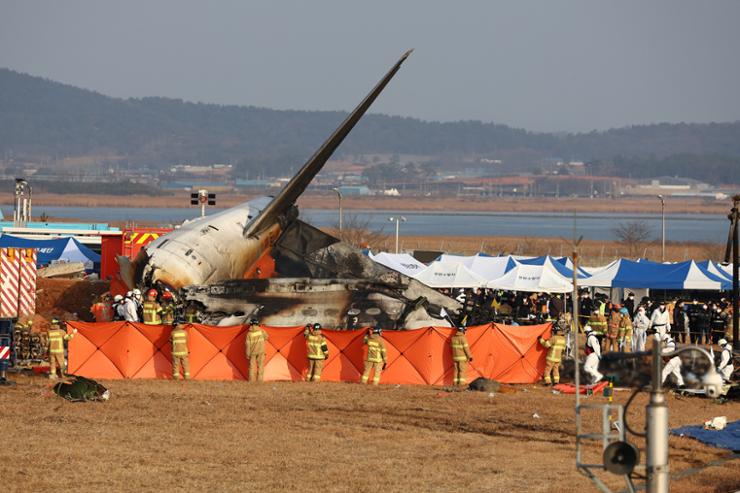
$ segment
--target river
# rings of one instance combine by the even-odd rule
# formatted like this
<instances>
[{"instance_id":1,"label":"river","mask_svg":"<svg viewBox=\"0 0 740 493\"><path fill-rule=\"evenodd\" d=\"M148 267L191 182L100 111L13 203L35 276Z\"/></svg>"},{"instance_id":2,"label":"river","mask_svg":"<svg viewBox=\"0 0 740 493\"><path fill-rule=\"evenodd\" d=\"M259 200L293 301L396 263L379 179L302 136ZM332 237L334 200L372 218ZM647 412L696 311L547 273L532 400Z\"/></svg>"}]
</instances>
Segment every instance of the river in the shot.
<instances>
[{"instance_id":1,"label":"river","mask_svg":"<svg viewBox=\"0 0 740 493\"><path fill-rule=\"evenodd\" d=\"M574 214L564 213L502 213L390 211L344 210L344 225L354 224L366 226L370 229L392 235L395 225L387 218L401 215L407 220L400 225L401 235L427 236L501 236L524 237L573 237ZM164 224L177 224L186 219L196 217L199 212L199 208L71 207L49 206L34 207L34 220L43 212L52 217L76 219L93 222L149 221ZM666 216L666 240L671 241L700 241L723 242L727 238L728 220L721 215L677 214ZM660 214L580 213L575 218L577 234L593 240L615 240L614 228L621 223L644 221L651 230L653 238L660 238L661 223ZM337 226L338 212L334 210L308 209L301 211L301 218L318 227ZM212 208L207 212L214 213L223 209Z\"/></svg>"}]
</instances>

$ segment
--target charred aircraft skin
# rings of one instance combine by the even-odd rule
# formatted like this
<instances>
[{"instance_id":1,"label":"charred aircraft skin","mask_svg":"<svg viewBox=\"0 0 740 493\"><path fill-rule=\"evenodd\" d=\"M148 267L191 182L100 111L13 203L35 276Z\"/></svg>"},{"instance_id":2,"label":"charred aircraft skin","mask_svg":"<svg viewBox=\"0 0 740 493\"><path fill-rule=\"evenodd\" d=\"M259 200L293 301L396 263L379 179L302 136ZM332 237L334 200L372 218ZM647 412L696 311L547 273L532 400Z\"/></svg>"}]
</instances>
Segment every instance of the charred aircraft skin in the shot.
<instances>
[{"instance_id":1,"label":"charred aircraft skin","mask_svg":"<svg viewBox=\"0 0 740 493\"><path fill-rule=\"evenodd\" d=\"M296 201L337 148L394 76L411 51L405 53L275 197L266 197L241 204L218 214L186 222L179 228L147 245L132 263L125 257L119 257L122 278L130 288L160 286L173 290L182 290L185 299L198 303L206 321L224 324L258 313L264 323L276 325L296 325L311 321L341 328L356 315L360 324L379 324L387 328L410 328L444 323L442 311L453 316L461 310L459 304L414 280L376 264L356 250L298 220ZM267 280L246 280L242 279L267 251L274 258L278 278Z\"/></svg>"},{"instance_id":2,"label":"charred aircraft skin","mask_svg":"<svg viewBox=\"0 0 740 493\"><path fill-rule=\"evenodd\" d=\"M207 286L191 286L183 290L184 298L200 308L204 323L212 325L230 325L246 323L251 317L258 317L261 323L270 326L294 326L317 322L326 327L350 329L378 325L385 328L414 328L447 323L429 316L424 304L415 305L412 300L405 300L399 293L399 287L355 279L276 278L260 280L234 280Z\"/></svg>"},{"instance_id":3,"label":"charred aircraft skin","mask_svg":"<svg viewBox=\"0 0 740 493\"><path fill-rule=\"evenodd\" d=\"M359 250L297 219L283 233L270 251L280 277L260 280L232 280L214 284L187 287L182 291L185 301L197 302L205 322L217 325L231 325L255 316L269 326L295 326L308 322L318 322L330 327L349 328L378 325L387 329L409 329L428 326L450 326L450 317L457 318L462 306L455 300L443 295L415 280L374 262Z\"/></svg>"}]
</instances>

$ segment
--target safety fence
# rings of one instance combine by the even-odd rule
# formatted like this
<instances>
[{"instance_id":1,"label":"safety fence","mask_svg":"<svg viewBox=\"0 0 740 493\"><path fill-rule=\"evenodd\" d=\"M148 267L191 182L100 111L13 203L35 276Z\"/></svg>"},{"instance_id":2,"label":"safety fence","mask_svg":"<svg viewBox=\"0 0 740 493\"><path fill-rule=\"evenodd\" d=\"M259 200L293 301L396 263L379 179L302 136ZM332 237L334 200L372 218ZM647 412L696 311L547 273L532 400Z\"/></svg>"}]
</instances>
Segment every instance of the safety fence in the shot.
<instances>
[{"instance_id":1,"label":"safety fence","mask_svg":"<svg viewBox=\"0 0 740 493\"><path fill-rule=\"evenodd\" d=\"M35 313L37 270L36 262L38 253L37 249L27 248L0 248L0 318L11 318L30 317Z\"/></svg>"},{"instance_id":2,"label":"safety fence","mask_svg":"<svg viewBox=\"0 0 740 493\"><path fill-rule=\"evenodd\" d=\"M78 329L78 333L69 343L69 372L87 377L105 379L171 378L170 326L122 322L102 323L68 322L69 327ZM545 364L545 351L536 340L542 335L549 336L550 324L531 326L511 326L487 324L467 329L467 336L473 358L468 368L468 381L481 376L507 383L533 383L542 377ZM387 369L382 373L381 383L443 385L452 384L453 366L450 341L455 329L431 327L407 331L385 331L383 336L387 349ZM188 346L191 377L198 380L244 380L249 372L245 352L246 326L216 327L190 323L185 327L189 335ZM303 326L287 328L263 327L269 337L266 346L264 377L266 381L297 381L304 378L308 365ZM329 349L329 357L324 366L322 381L359 382L362 373L366 351L363 341L366 330L343 331L323 330Z\"/></svg>"}]
</instances>

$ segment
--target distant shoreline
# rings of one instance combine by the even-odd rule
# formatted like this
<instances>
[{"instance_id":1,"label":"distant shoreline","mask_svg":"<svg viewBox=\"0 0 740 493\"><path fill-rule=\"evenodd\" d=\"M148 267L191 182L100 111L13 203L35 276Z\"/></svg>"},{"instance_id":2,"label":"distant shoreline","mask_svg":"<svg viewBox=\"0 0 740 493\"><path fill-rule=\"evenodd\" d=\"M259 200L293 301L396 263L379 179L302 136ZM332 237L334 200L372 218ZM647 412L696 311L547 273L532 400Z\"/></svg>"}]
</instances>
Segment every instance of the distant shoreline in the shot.
<instances>
[{"instance_id":1,"label":"distant shoreline","mask_svg":"<svg viewBox=\"0 0 740 493\"><path fill-rule=\"evenodd\" d=\"M342 204L345 211L382 210L408 212L435 211L452 214L458 211L469 213L540 213L544 216L549 213L605 213L660 214L660 202L654 197L638 198L598 199L578 198L513 198L509 197L482 199L443 197L401 197L369 196L365 197L343 197ZM35 218L42 213L44 206L105 207L141 207L186 208L191 207L189 193L179 192L173 195L161 196L132 195L128 196L102 195L72 195L48 193L33 195L33 214ZM729 201L711 201L694 198L675 198L667 197L665 214L727 214L731 206ZM309 193L298 199L299 208L332 210L339 208L336 195ZM217 207L227 208L252 199L258 195L217 194ZM12 211L13 195L9 193L0 193L0 204L7 215Z\"/></svg>"}]
</instances>

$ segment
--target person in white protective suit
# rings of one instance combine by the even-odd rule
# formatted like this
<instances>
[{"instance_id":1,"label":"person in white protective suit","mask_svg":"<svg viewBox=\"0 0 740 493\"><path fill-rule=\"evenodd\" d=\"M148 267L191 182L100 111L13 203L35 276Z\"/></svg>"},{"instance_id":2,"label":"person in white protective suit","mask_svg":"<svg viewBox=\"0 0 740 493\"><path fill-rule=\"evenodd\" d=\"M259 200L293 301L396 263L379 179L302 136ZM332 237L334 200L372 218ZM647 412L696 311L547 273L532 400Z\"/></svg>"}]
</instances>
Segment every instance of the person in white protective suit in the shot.
<instances>
[{"instance_id":1,"label":"person in white protective suit","mask_svg":"<svg viewBox=\"0 0 740 493\"><path fill-rule=\"evenodd\" d=\"M664 384L670 374L673 374L679 387L684 387L684 381L681 372L681 361L680 357L676 355L676 356L665 358L670 358L665 364L662 371L662 383ZM676 346L675 342L669 335L665 335L663 339L664 345L662 352L663 354L667 354L676 351ZM657 339L657 334L655 344L660 344L660 339Z\"/></svg>"},{"instance_id":2,"label":"person in white protective suit","mask_svg":"<svg viewBox=\"0 0 740 493\"><path fill-rule=\"evenodd\" d=\"M721 374L723 379L726 383L729 382L734 371L734 367L732 355L732 348L729 342L724 337L717 342L722 350L719 364L717 367L718 372Z\"/></svg>"},{"instance_id":3,"label":"person in white protective suit","mask_svg":"<svg viewBox=\"0 0 740 493\"><path fill-rule=\"evenodd\" d=\"M585 351L587 355L584 364L584 371L592 377L592 381L591 384L595 384L602 380L603 376L598 370L599 362L601 358L601 349L598 339L588 324L585 328L586 340Z\"/></svg>"},{"instance_id":4,"label":"person in white protective suit","mask_svg":"<svg viewBox=\"0 0 740 493\"><path fill-rule=\"evenodd\" d=\"M656 332L660 337L660 339L663 339L667 333L671 330L669 314L665 302L661 302L656 310L654 310L651 316L649 328Z\"/></svg>"},{"instance_id":5,"label":"person in white protective suit","mask_svg":"<svg viewBox=\"0 0 740 493\"><path fill-rule=\"evenodd\" d=\"M128 291L124 299L122 304L121 313L125 321L135 322L139 322L137 305L132 291Z\"/></svg>"},{"instance_id":6,"label":"person in white protective suit","mask_svg":"<svg viewBox=\"0 0 740 493\"><path fill-rule=\"evenodd\" d=\"M645 307L640 306L635 314L633 322L633 330L632 351L644 351L645 347L647 330L650 324L650 319L646 316Z\"/></svg>"}]
</instances>

